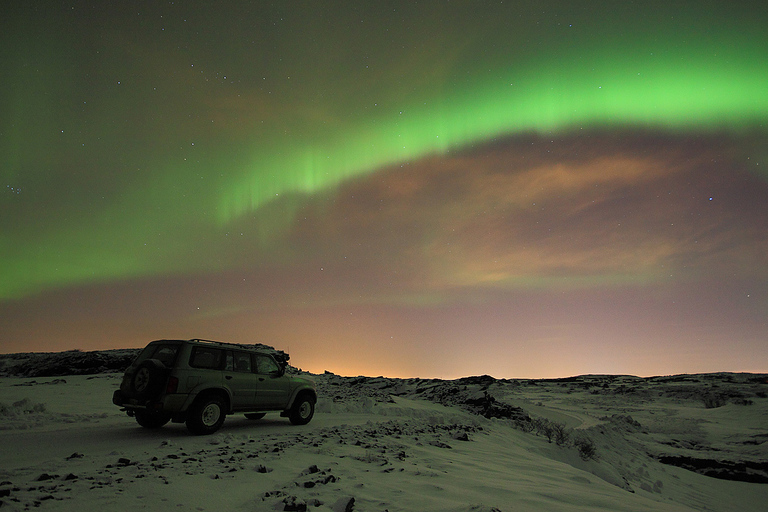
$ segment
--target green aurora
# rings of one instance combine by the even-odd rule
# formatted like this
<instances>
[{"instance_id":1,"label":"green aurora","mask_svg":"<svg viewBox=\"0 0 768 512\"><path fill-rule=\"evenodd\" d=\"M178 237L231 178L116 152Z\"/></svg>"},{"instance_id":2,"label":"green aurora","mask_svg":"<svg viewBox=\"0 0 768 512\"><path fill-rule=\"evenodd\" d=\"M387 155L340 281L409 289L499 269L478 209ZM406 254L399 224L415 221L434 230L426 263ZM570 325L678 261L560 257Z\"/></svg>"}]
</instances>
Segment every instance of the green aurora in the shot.
<instances>
[{"instance_id":1,"label":"green aurora","mask_svg":"<svg viewBox=\"0 0 768 512\"><path fill-rule=\"evenodd\" d=\"M556 133L610 127L635 127L675 132L747 131L762 126L768 118L768 61L759 57L768 54L768 48L746 46L718 51L710 47L697 48L697 53L668 55L656 57L629 50L611 54L591 54L588 66L574 64L575 58L521 71L499 70L496 78L482 81L469 90L446 93L445 97L421 104L409 105L387 117L376 118L347 132L291 142L289 147L256 153L252 171L222 195L219 211L222 223L258 208L278 195L297 191L312 193L334 185L353 176L374 171L384 166L450 150L493 138L529 132Z\"/></svg>"},{"instance_id":2,"label":"green aurora","mask_svg":"<svg viewBox=\"0 0 768 512\"><path fill-rule=\"evenodd\" d=\"M195 14L177 12L167 5L138 14L125 7L95 13L86 2L69 11L53 1L40 8L10 7L4 22L3 67L11 78L2 87L1 153L3 178L0 299L14 299L50 289L131 278L225 270L256 262L279 262L301 257L277 242L307 196L330 192L341 184L384 168L520 134L561 135L611 129L653 130L661 134L722 133L763 143L768 111L768 41L756 3L680 2L580 9L566 2L449 6L445 4L344 9L344 2L321 9L307 5L214 14L201 5ZM242 39L254 43L243 50Z\"/></svg>"}]
</instances>

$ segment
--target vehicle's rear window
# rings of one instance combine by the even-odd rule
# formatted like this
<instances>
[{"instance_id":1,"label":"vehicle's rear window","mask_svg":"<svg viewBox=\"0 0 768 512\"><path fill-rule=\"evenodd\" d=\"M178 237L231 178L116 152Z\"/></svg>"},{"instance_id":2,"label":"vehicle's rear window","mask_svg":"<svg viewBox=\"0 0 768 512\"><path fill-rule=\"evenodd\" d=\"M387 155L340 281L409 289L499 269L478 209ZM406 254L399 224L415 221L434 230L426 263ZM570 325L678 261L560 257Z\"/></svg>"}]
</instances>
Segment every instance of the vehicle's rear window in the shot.
<instances>
[{"instance_id":1,"label":"vehicle's rear window","mask_svg":"<svg viewBox=\"0 0 768 512\"><path fill-rule=\"evenodd\" d=\"M172 343L160 343L162 344L149 345L142 351L136 361L137 363L148 359L156 359L160 361L167 367L172 367L175 361L180 345Z\"/></svg>"},{"instance_id":2,"label":"vehicle's rear window","mask_svg":"<svg viewBox=\"0 0 768 512\"><path fill-rule=\"evenodd\" d=\"M224 356L224 351L220 349L208 347L198 347L193 348L189 365L194 368L209 369L219 369L222 367L222 363Z\"/></svg>"},{"instance_id":3,"label":"vehicle's rear window","mask_svg":"<svg viewBox=\"0 0 768 512\"><path fill-rule=\"evenodd\" d=\"M173 366L179 346L177 345L159 345L157 349L153 355L153 358L161 361L165 366L169 367Z\"/></svg>"}]
</instances>

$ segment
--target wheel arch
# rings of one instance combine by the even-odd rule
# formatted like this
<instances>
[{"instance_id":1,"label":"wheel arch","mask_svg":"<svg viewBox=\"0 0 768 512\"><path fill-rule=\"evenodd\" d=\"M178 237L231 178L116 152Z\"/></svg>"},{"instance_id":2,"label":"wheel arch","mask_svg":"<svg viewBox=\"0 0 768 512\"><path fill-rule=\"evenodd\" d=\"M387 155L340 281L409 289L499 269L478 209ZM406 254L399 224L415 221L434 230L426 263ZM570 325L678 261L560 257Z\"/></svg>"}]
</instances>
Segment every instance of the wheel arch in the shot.
<instances>
[{"instance_id":1,"label":"wheel arch","mask_svg":"<svg viewBox=\"0 0 768 512\"><path fill-rule=\"evenodd\" d=\"M292 408L296 401L301 397L306 395L311 399L313 403L317 404L317 395L315 390L309 387L303 387L297 389L293 394L287 408L288 409Z\"/></svg>"},{"instance_id":2,"label":"wheel arch","mask_svg":"<svg viewBox=\"0 0 768 512\"><path fill-rule=\"evenodd\" d=\"M231 397L227 388L217 387L205 387L191 394L185 405L184 412L188 411L190 407L197 402L211 395L218 396L224 401L224 406L226 414L232 414Z\"/></svg>"}]
</instances>

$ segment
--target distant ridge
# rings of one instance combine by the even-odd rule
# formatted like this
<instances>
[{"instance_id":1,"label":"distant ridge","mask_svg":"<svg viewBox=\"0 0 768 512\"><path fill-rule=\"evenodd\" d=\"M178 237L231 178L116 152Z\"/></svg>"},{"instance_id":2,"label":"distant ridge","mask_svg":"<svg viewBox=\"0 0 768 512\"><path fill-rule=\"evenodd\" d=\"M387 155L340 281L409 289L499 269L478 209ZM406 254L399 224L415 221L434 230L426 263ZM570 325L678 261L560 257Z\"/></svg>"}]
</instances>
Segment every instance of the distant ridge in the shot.
<instances>
[{"instance_id":1,"label":"distant ridge","mask_svg":"<svg viewBox=\"0 0 768 512\"><path fill-rule=\"evenodd\" d=\"M142 348L133 349L116 349L92 351L73 350L58 352L39 352L4 354L0 354L0 377L56 377L70 375L89 375L102 373L123 372L139 354ZM266 350L277 352L273 347L262 344L251 344Z\"/></svg>"},{"instance_id":2,"label":"distant ridge","mask_svg":"<svg viewBox=\"0 0 768 512\"><path fill-rule=\"evenodd\" d=\"M0 376L29 377L48 377L72 375L87 375L111 372L123 372L137 356L141 349L116 349L114 350L88 351L72 350L63 352L0 354Z\"/></svg>"}]
</instances>

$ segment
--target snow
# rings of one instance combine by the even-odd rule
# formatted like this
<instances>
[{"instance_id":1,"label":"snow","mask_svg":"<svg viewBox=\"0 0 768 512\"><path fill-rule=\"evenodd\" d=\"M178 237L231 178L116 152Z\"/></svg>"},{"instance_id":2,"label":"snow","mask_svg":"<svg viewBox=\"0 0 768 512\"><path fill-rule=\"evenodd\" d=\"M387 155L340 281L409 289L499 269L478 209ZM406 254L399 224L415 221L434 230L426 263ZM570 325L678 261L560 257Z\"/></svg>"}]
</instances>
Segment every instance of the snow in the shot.
<instances>
[{"instance_id":1,"label":"snow","mask_svg":"<svg viewBox=\"0 0 768 512\"><path fill-rule=\"evenodd\" d=\"M274 413L257 422L230 415L221 430L212 436L190 436L183 424L170 424L158 430L144 430L111 403L111 396L121 380L118 373L48 377L0 377L0 507L4 510L157 510L478 511L733 511L763 511L768 500L768 484L714 478L658 461L662 455L708 461L754 463L757 468L744 471L760 478L768 458L768 386L756 376L729 374L656 379L616 376L594 376L548 381L510 381L476 378L454 381L316 376L320 398L314 419L306 426L294 426ZM567 442L549 442L543 431L551 424L566 426ZM596 458L584 458L572 441L579 436L595 444ZM717 407L707 408L704 400L714 392L721 399Z\"/></svg>"}]
</instances>

